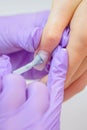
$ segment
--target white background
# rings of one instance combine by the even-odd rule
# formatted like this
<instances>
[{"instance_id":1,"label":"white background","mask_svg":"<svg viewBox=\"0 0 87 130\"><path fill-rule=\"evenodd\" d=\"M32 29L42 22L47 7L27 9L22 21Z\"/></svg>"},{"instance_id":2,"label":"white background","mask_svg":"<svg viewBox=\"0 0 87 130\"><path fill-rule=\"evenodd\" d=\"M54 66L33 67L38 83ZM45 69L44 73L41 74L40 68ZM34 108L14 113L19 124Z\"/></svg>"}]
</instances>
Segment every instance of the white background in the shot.
<instances>
[{"instance_id":1,"label":"white background","mask_svg":"<svg viewBox=\"0 0 87 130\"><path fill-rule=\"evenodd\" d=\"M73 98L69 101L63 104L62 114L61 119L61 130L87 130L87 87L85 90ZM7 15L19 13L24 13L37 11L45 9L50 9L52 1L50 0L0 0L0 15Z\"/></svg>"}]
</instances>

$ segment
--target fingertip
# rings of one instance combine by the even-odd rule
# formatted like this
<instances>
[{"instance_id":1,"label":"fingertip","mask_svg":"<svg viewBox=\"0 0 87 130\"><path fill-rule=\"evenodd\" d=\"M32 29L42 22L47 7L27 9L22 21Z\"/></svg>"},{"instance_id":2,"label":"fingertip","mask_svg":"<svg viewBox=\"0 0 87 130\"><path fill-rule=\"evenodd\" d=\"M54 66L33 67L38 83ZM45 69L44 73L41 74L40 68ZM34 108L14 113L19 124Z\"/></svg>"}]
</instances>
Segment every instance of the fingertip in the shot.
<instances>
[{"instance_id":1,"label":"fingertip","mask_svg":"<svg viewBox=\"0 0 87 130\"><path fill-rule=\"evenodd\" d=\"M1 104L2 102L1 108L3 108L2 111L4 111L9 112L14 110L19 107L24 103L26 99L26 95L25 90L26 92L26 86L25 81L22 76L14 74L9 74L5 76L4 76L2 81L3 89L1 96Z\"/></svg>"},{"instance_id":2,"label":"fingertip","mask_svg":"<svg viewBox=\"0 0 87 130\"><path fill-rule=\"evenodd\" d=\"M21 75L15 74L9 73L11 74L8 74L3 77L3 84L6 85L7 85L7 83L11 85L15 85L15 87L18 86L22 86L20 85L24 86L25 84L25 80Z\"/></svg>"},{"instance_id":3,"label":"fingertip","mask_svg":"<svg viewBox=\"0 0 87 130\"><path fill-rule=\"evenodd\" d=\"M36 55L34 59L38 56L40 59L42 63L36 63L38 64L33 67L37 70L41 70L40 71L44 69L46 64L47 64L49 57L49 53L43 50L39 50Z\"/></svg>"},{"instance_id":4,"label":"fingertip","mask_svg":"<svg viewBox=\"0 0 87 130\"><path fill-rule=\"evenodd\" d=\"M37 109L44 112L45 111L47 110L49 102L49 96L48 89L46 85L40 82L35 82L31 84L30 84L27 90L28 96L28 100L30 98L32 101L32 105L33 103L35 107L36 106Z\"/></svg>"}]
</instances>

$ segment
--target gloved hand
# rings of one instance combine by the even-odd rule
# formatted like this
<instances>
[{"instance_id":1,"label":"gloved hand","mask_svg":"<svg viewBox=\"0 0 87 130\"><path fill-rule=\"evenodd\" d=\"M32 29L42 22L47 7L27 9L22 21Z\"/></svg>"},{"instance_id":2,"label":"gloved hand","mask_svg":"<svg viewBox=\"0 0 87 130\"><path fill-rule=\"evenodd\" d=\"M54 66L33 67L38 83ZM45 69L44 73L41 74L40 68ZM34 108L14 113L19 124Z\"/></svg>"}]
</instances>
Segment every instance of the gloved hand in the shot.
<instances>
[{"instance_id":1,"label":"gloved hand","mask_svg":"<svg viewBox=\"0 0 87 130\"><path fill-rule=\"evenodd\" d=\"M42 32L43 28L44 27L48 17L49 13L49 11L44 11L35 13L22 14L11 16L0 16L0 55L5 54L9 54L11 61L13 70L18 68L26 64L31 61L32 61L34 53L34 52L37 48L38 47ZM40 72L33 70L32 70L27 73L23 75L26 75L24 76L29 78L33 77L33 79L37 77L38 79L41 74ZM43 75L47 72L42 72L43 74L41 75ZM38 75L33 75L36 74Z\"/></svg>"},{"instance_id":2,"label":"gloved hand","mask_svg":"<svg viewBox=\"0 0 87 130\"><path fill-rule=\"evenodd\" d=\"M0 55L4 54L8 54L10 58L12 65L12 69L14 70L24 65L33 60L34 51L36 50L39 44L42 32L48 18L49 12L50 11L44 11L42 12L34 13L18 15L10 16L1 16L0 19ZM41 72L34 69L33 69L29 71L28 72L23 74L23 76L29 79L33 79L40 78L48 73L46 70L41 71ZM60 44L64 46L66 45L68 37L68 32L69 28L67 29L66 29L62 37Z\"/></svg>"},{"instance_id":3,"label":"gloved hand","mask_svg":"<svg viewBox=\"0 0 87 130\"><path fill-rule=\"evenodd\" d=\"M0 130L59 130L60 128L60 121L61 105L63 100L64 82L66 77L67 65L67 50L60 47L58 47L58 48L54 54L54 56L51 64L51 68L49 74L48 82L47 86L40 82L35 82L31 84L27 87L27 86L24 79L19 75L12 74L8 74L10 70L8 71L5 71L4 75L1 75L1 81L0 104ZM6 70L6 66L5 69Z\"/></svg>"},{"instance_id":4,"label":"gloved hand","mask_svg":"<svg viewBox=\"0 0 87 130\"><path fill-rule=\"evenodd\" d=\"M0 16L0 54L7 54L12 52L12 53L20 50L24 50L23 49L29 52L34 52L36 50L40 40L42 31L44 26L45 26L49 13L49 11L44 11L35 13L22 14L10 16Z\"/></svg>"}]
</instances>

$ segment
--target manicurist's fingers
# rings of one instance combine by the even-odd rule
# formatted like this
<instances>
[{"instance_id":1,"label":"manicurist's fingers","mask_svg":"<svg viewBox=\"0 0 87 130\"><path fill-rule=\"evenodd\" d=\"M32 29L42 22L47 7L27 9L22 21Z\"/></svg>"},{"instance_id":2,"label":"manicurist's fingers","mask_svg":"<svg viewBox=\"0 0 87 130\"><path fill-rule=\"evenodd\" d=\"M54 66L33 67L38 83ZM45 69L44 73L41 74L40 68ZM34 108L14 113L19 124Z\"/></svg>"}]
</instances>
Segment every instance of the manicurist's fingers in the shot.
<instances>
[{"instance_id":1,"label":"manicurist's fingers","mask_svg":"<svg viewBox=\"0 0 87 130\"><path fill-rule=\"evenodd\" d=\"M4 76L2 80L2 87L3 85L2 91L0 95L0 111L1 113L5 112L9 112L14 111L24 103L26 99L26 90L25 92L26 88L26 84L25 81L22 76L13 74L9 74L5 76Z\"/></svg>"}]
</instances>

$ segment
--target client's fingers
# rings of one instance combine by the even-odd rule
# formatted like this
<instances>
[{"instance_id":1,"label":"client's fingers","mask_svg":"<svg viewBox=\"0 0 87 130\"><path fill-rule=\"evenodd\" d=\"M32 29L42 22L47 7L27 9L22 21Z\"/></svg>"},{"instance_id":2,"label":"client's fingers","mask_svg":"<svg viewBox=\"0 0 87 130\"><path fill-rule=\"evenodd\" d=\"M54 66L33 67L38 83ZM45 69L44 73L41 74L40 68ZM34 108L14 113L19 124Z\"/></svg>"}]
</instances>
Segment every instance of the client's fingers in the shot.
<instances>
[{"instance_id":1,"label":"client's fingers","mask_svg":"<svg viewBox=\"0 0 87 130\"><path fill-rule=\"evenodd\" d=\"M68 100L69 99L75 95L77 94L84 89L87 84L87 71L85 71L83 75L81 75L79 79L78 79L74 82L67 88L64 90L64 101Z\"/></svg>"},{"instance_id":2,"label":"client's fingers","mask_svg":"<svg viewBox=\"0 0 87 130\"><path fill-rule=\"evenodd\" d=\"M83 0L81 4L79 6L75 12L71 22L70 28L71 27L69 42L67 47L69 55L69 65L67 77L67 82L69 82L70 81L72 77L78 69L81 64L86 56L87 56L87 34L86 32L87 28L86 19L87 21L87 16L85 12L87 12L87 1L85 0Z\"/></svg>"},{"instance_id":3,"label":"client's fingers","mask_svg":"<svg viewBox=\"0 0 87 130\"><path fill-rule=\"evenodd\" d=\"M85 58L85 55L84 53L82 47L78 47L76 48L76 46L72 47L72 45L71 45L68 47L68 52L69 52L69 67L68 68L67 78L66 78L66 86L68 86L74 76L77 72L82 63L82 64ZM82 73L85 71L81 72ZM70 43L71 44L71 43ZM78 48L78 49L77 48ZM78 76L79 76L79 75Z\"/></svg>"},{"instance_id":4,"label":"client's fingers","mask_svg":"<svg viewBox=\"0 0 87 130\"><path fill-rule=\"evenodd\" d=\"M4 77L2 80L3 89L1 94L0 97L0 113L6 112L10 112L14 110L24 103L26 99L25 91L26 87L25 81L21 76L13 74L9 74L5 76Z\"/></svg>"},{"instance_id":5,"label":"client's fingers","mask_svg":"<svg viewBox=\"0 0 87 130\"><path fill-rule=\"evenodd\" d=\"M68 79L65 83L65 88L69 87L70 85L80 77L81 77L81 76L87 69L87 57L86 57L81 64L78 69L71 78L71 80L69 82ZM66 83L67 81L67 85Z\"/></svg>"},{"instance_id":6,"label":"client's fingers","mask_svg":"<svg viewBox=\"0 0 87 130\"><path fill-rule=\"evenodd\" d=\"M40 81L46 84L47 84L48 79L48 75L44 76L44 77L40 79Z\"/></svg>"}]
</instances>

